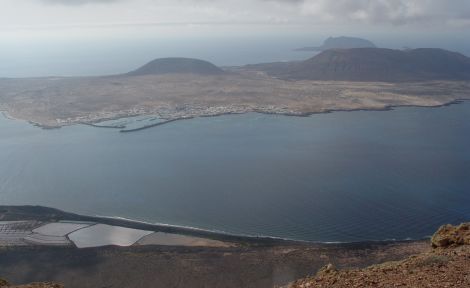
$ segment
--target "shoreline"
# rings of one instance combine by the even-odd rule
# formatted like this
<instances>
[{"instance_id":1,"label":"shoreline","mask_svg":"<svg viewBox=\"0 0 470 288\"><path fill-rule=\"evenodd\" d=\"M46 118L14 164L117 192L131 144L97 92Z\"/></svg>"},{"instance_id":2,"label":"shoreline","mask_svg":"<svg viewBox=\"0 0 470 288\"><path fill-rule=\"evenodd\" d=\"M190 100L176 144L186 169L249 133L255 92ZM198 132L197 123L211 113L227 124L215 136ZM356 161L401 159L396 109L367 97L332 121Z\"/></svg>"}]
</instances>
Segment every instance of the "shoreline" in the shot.
<instances>
[{"instance_id":1,"label":"shoreline","mask_svg":"<svg viewBox=\"0 0 470 288\"><path fill-rule=\"evenodd\" d=\"M119 125L121 126L102 125L99 125L92 123L81 122L76 124L81 125L85 125L97 128L101 128L116 129L123 129L127 126Z\"/></svg>"},{"instance_id":2,"label":"shoreline","mask_svg":"<svg viewBox=\"0 0 470 288\"><path fill-rule=\"evenodd\" d=\"M59 125L56 126L43 124L36 122L19 118L12 117L5 109L1 111L5 118L13 120L25 121L34 126L46 130L59 129L63 127L78 125L84 125L97 128L118 129L120 133L129 133L144 130L178 121L187 120L198 118L206 118L230 115L241 115L249 113L257 113L267 115L276 115L290 117L308 117L320 114L328 114L338 112L357 112L362 111L371 112L390 111L401 108L438 108L461 104L470 100L470 98L459 98L441 104L433 105L411 105L407 104L387 105L381 108L365 108L343 109L330 109L322 111L312 112L271 112L260 109L248 109L242 112L231 111L213 114L204 114L192 116L187 116L175 118L159 118L164 121L127 130L125 125L114 126L110 125L97 125L102 122L117 120L140 116L148 116L155 115L155 113L131 114L124 116L108 117L94 121L86 122L81 121Z\"/></svg>"},{"instance_id":3,"label":"shoreline","mask_svg":"<svg viewBox=\"0 0 470 288\"><path fill-rule=\"evenodd\" d=\"M260 241L268 240L279 241L291 243L318 245L348 245L378 243L404 243L422 241L430 239L432 235L425 236L421 238L388 239L378 240L352 241L311 241L265 235L236 234L220 230L213 230L200 228L189 226L160 223L154 223L117 216L107 216L97 215L89 217L97 217L97 219L108 219L122 221L139 224L149 225L161 228L166 227L176 229L181 229L185 231L189 231L205 233L222 236L245 238L253 240L262 240Z\"/></svg>"},{"instance_id":4,"label":"shoreline","mask_svg":"<svg viewBox=\"0 0 470 288\"><path fill-rule=\"evenodd\" d=\"M418 239L413 239L409 238L401 239L367 240L361 241L313 241L293 239L272 236L235 234L223 231L203 229L201 228L167 224L163 223L152 223L144 221L115 216L89 215L76 214L53 208L41 206L27 205L0 205L0 215L6 211L12 211L13 216L7 217L0 217L1 221L11 221L34 220L42 222L75 221L92 222L140 230L144 230L190 236L198 237L206 239L235 243L240 245L257 246L288 245L301 246L308 245L306 246L339 247L361 247L365 245L371 245L375 244L379 245L422 242L428 240L431 236L425 236Z\"/></svg>"},{"instance_id":5,"label":"shoreline","mask_svg":"<svg viewBox=\"0 0 470 288\"><path fill-rule=\"evenodd\" d=\"M136 128L126 129L126 126L123 126L121 130L118 132L122 133L126 133L135 132L142 130L151 128L167 124L175 121L182 120L188 120L193 118L194 117L191 117L187 118L181 118L165 120L161 122L156 123L147 125L140 127Z\"/></svg>"},{"instance_id":6,"label":"shoreline","mask_svg":"<svg viewBox=\"0 0 470 288\"><path fill-rule=\"evenodd\" d=\"M219 230L212 230L188 226L160 223L154 223L122 217L116 216L105 216L97 215L89 217L97 217L97 219L102 219L121 220L126 222L149 225L160 228L171 228L176 230L181 229L181 231L189 231L197 233L199 232L204 234L225 237L233 237L241 239L250 240L254 242L273 242L287 244L310 245L333 246L337 245L340 246L355 246L375 244L407 243L427 241L433 236L431 235L424 236L420 238L408 238L398 239L394 238L392 239L374 240L352 241L313 241L265 235L236 234ZM173 233L178 234L178 231ZM128 227L136 229L135 227Z\"/></svg>"}]
</instances>

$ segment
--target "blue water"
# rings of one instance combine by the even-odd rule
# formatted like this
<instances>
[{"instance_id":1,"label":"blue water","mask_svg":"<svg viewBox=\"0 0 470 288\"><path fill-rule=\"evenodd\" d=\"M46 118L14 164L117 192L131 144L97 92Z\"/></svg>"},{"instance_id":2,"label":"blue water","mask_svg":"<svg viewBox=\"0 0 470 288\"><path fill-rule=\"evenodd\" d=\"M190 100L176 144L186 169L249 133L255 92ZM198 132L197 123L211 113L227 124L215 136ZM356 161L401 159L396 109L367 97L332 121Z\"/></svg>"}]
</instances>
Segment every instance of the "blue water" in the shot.
<instances>
[{"instance_id":1,"label":"blue water","mask_svg":"<svg viewBox=\"0 0 470 288\"><path fill-rule=\"evenodd\" d=\"M24 122L0 118L0 204L34 204L50 206L78 213L125 217L145 221L187 226L247 235L262 235L313 241L351 241L418 238L428 236L442 223L456 223L470 219L470 101L462 104L438 108L403 108L382 112L363 111L320 114L305 118L256 114L235 115L179 121L133 133L121 133L117 130L78 125L55 130L42 130Z\"/></svg>"}]
</instances>

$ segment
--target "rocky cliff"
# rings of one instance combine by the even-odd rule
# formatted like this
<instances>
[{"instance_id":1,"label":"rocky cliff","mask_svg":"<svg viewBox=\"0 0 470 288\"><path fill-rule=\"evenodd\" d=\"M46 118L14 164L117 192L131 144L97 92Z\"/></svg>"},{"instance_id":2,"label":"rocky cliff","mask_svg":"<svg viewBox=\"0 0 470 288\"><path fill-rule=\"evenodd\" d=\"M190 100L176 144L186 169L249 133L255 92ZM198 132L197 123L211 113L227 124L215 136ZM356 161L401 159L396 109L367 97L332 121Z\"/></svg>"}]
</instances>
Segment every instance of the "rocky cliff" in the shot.
<instances>
[{"instance_id":1,"label":"rocky cliff","mask_svg":"<svg viewBox=\"0 0 470 288\"><path fill-rule=\"evenodd\" d=\"M328 265L321 269L315 276L300 280L287 286L290 288L312 288L321 287L336 288L369 287L470 287L470 223L465 223L458 226L446 225L441 227L431 239L432 251L414 256L402 261L388 262L363 269L344 270L339 271L331 264Z\"/></svg>"}]
</instances>

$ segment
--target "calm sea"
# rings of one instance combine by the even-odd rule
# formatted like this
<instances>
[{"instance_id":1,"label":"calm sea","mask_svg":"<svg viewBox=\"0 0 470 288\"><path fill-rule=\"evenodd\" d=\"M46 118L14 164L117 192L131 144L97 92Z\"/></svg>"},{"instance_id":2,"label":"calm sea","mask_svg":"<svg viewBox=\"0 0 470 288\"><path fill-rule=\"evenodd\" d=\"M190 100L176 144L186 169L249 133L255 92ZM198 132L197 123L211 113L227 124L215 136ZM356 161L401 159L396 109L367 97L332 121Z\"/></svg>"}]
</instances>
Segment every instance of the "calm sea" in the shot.
<instances>
[{"instance_id":1,"label":"calm sea","mask_svg":"<svg viewBox=\"0 0 470 288\"><path fill-rule=\"evenodd\" d=\"M322 114L304 118L256 114L236 115L180 121L133 133L120 133L116 130L77 125L55 130L42 130L22 121L9 120L0 116L0 204L33 204L49 206L83 214L117 216L158 223L188 226L237 234L270 236L315 241L351 241L418 238L430 235L440 224L470 220L470 102L439 108L403 108L382 112L363 111Z\"/></svg>"}]
</instances>

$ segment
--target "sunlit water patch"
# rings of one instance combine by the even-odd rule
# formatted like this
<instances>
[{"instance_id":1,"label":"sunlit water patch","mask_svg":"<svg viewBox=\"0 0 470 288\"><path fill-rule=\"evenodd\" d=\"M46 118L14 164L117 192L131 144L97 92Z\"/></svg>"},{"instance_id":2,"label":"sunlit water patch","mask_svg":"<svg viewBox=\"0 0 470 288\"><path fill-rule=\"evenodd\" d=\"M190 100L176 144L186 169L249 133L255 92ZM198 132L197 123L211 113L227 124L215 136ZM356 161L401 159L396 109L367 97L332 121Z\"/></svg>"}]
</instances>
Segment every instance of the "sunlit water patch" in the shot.
<instances>
[{"instance_id":1,"label":"sunlit water patch","mask_svg":"<svg viewBox=\"0 0 470 288\"><path fill-rule=\"evenodd\" d=\"M404 108L383 112L361 111L313 115L309 117L292 117L256 114L235 115L177 121L153 128L130 133L119 133L119 129L106 129L77 125L54 130L43 130L21 121L0 118L0 203L45 205L83 214L117 216L146 221L194 227L236 234L269 236L314 241L351 241L418 238L429 235L442 223L455 223L470 219L470 103L438 108ZM124 119L122 123L143 121Z\"/></svg>"}]
</instances>

